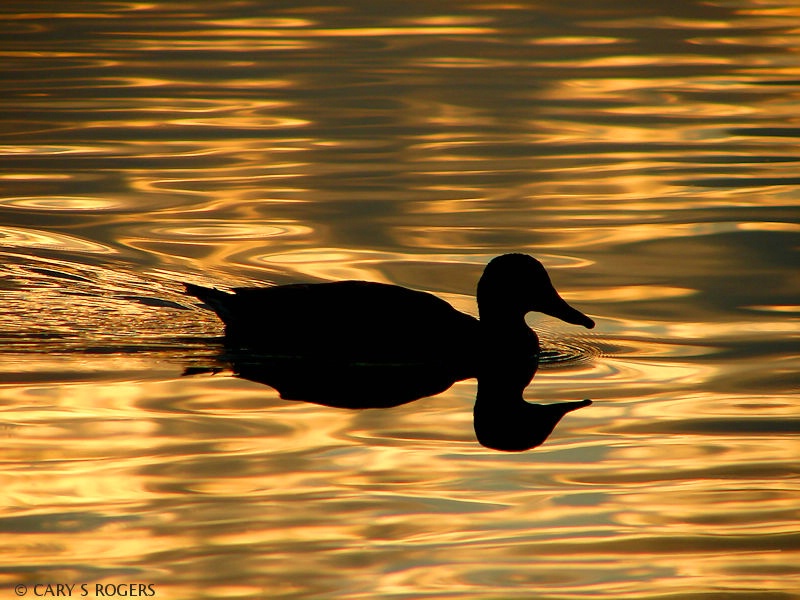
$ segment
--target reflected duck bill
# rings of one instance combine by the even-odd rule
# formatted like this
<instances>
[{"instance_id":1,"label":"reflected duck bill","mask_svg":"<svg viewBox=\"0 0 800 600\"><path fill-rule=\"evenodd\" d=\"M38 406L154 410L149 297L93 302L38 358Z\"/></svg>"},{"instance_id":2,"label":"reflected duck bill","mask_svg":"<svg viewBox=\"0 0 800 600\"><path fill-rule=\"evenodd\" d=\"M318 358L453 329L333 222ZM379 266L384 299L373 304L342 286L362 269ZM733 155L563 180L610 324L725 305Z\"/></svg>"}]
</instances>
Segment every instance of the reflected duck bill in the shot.
<instances>
[{"instance_id":1,"label":"reflected duck bill","mask_svg":"<svg viewBox=\"0 0 800 600\"><path fill-rule=\"evenodd\" d=\"M563 403L564 407L564 415L575 410L592 405L593 404L592 400L588 399L583 400Z\"/></svg>"}]
</instances>

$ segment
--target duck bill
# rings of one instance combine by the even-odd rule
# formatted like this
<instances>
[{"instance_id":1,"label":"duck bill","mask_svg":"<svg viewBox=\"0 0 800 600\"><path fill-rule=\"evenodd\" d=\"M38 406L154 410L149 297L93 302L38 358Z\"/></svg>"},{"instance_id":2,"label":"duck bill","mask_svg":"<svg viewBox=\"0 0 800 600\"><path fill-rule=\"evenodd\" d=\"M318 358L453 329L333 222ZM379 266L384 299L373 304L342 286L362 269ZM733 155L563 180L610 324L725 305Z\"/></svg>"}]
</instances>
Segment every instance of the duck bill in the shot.
<instances>
[{"instance_id":1,"label":"duck bill","mask_svg":"<svg viewBox=\"0 0 800 600\"><path fill-rule=\"evenodd\" d=\"M571 324L580 325L590 329L594 328L595 322L590 318L581 312L571 306L559 296L557 294L554 300L548 307L541 310L544 314L554 317Z\"/></svg>"}]
</instances>

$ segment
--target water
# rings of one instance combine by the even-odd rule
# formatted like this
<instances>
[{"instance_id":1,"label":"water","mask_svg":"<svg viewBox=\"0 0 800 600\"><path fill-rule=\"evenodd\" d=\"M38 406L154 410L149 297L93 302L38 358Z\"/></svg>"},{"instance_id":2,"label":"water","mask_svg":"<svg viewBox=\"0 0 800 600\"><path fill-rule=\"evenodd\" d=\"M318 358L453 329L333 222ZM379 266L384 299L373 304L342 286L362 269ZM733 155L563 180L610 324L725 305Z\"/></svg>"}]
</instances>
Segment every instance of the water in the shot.
<instances>
[{"instance_id":1,"label":"water","mask_svg":"<svg viewBox=\"0 0 800 600\"><path fill-rule=\"evenodd\" d=\"M85 584L89 597L99 597L95 585L145 584L158 598L773 599L800 598L798 514L798 265L800 10L794 2L747 0L640 2L391 3L11 2L1 5L0 162L0 394L3 442L0 587L5 598L19 584L32 596L38 583ZM545 445L529 453L502 453L480 447L471 428L475 380L460 382L443 394L387 410L350 411L284 400L266 386L236 378L229 371L183 376L215 364L220 324L181 293L180 280L213 286L364 278L428 290L474 315L474 285L489 258L515 250L541 258L564 297L599 323L590 334L540 315L528 318L546 344L546 363L524 396L543 403L592 397L594 405L566 416ZM130 588L101 588L119 597Z\"/></svg>"}]
</instances>

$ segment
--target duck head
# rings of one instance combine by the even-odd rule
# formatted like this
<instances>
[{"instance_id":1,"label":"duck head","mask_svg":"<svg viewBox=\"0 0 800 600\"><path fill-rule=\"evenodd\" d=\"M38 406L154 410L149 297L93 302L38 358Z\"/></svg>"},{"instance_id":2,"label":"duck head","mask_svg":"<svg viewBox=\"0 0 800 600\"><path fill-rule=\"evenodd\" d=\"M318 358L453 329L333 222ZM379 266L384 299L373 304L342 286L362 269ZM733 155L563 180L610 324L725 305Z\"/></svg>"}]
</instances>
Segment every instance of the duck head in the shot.
<instances>
[{"instance_id":1,"label":"duck head","mask_svg":"<svg viewBox=\"0 0 800 600\"><path fill-rule=\"evenodd\" d=\"M572 324L581 325L590 329L595 325L593 320L567 303L560 296L552 284L548 274L543 265L533 257L523 254L507 254L495 258L490 261L478 283L477 298L481 321L515 320L532 311L540 312Z\"/></svg>"}]
</instances>

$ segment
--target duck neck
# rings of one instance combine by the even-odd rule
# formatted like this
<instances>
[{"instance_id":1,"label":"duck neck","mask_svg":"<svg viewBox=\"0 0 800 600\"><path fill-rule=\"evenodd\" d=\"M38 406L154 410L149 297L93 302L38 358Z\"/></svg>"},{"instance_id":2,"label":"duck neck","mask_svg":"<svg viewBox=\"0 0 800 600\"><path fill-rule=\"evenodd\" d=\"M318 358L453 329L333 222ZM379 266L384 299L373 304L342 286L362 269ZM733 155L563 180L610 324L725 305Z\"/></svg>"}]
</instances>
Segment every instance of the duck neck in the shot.
<instances>
[{"instance_id":1,"label":"duck neck","mask_svg":"<svg viewBox=\"0 0 800 600\"><path fill-rule=\"evenodd\" d=\"M492 310L488 307L479 307L479 317L484 343L490 346L494 346L498 349L503 348L518 350L524 349L534 352L538 352L538 338L525 321L525 312L521 310L516 311L510 310Z\"/></svg>"},{"instance_id":2,"label":"duck neck","mask_svg":"<svg viewBox=\"0 0 800 600\"><path fill-rule=\"evenodd\" d=\"M524 319L524 314L512 315L506 314L485 316L485 312L481 312L480 327L480 344L478 354L478 379L480 388L504 387L510 385L516 389L517 394L521 396L521 392L529 383L538 369L539 344L538 335L528 327Z\"/></svg>"},{"instance_id":3,"label":"duck neck","mask_svg":"<svg viewBox=\"0 0 800 600\"><path fill-rule=\"evenodd\" d=\"M500 306L490 302L479 302L478 309L480 322L486 326L495 329L507 330L512 329L519 329L527 326L525 322L525 311L516 307Z\"/></svg>"}]
</instances>

